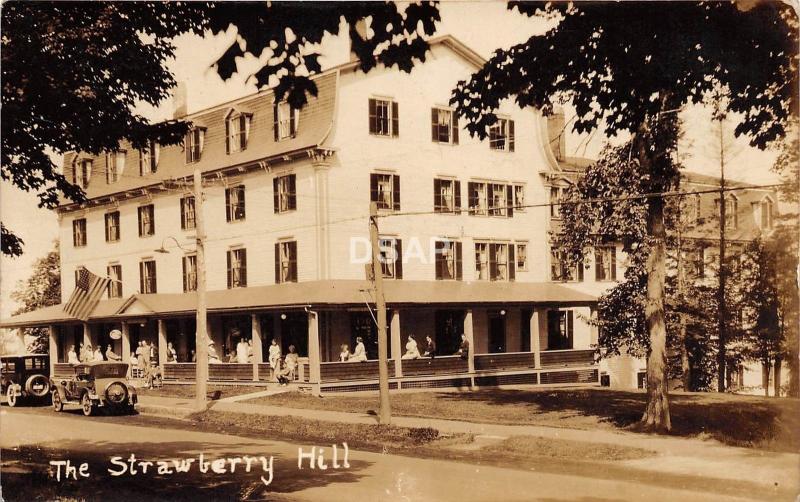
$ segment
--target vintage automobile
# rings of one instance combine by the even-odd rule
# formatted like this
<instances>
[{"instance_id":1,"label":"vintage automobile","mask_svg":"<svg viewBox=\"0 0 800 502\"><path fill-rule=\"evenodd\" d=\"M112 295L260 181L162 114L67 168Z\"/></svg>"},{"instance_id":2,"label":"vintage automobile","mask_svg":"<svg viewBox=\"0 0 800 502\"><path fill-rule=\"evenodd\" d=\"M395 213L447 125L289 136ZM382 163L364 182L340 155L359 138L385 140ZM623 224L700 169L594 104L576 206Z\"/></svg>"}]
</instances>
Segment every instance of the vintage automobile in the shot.
<instances>
[{"instance_id":1,"label":"vintage automobile","mask_svg":"<svg viewBox=\"0 0 800 502\"><path fill-rule=\"evenodd\" d=\"M137 402L136 388L127 383L128 363L98 361L78 364L74 366L74 374L70 379L52 380L52 401L53 409L57 412L62 411L65 404L72 403L79 404L84 415L89 416L94 414L100 409L113 413L133 413Z\"/></svg>"},{"instance_id":2,"label":"vintage automobile","mask_svg":"<svg viewBox=\"0 0 800 502\"><path fill-rule=\"evenodd\" d=\"M23 400L38 401L45 401L50 394L50 369L48 355L44 354L33 354L31 355L8 355L0 357L2 368L0 389L5 396L8 406L14 407Z\"/></svg>"}]
</instances>

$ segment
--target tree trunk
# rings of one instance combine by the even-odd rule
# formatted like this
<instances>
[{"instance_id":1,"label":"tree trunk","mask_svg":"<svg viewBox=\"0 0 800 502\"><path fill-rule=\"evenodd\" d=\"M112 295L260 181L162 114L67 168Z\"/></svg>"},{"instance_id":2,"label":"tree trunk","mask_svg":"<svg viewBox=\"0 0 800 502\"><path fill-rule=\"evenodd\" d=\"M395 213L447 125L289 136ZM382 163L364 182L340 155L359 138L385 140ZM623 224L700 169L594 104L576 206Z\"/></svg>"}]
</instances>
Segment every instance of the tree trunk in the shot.
<instances>
[{"instance_id":1,"label":"tree trunk","mask_svg":"<svg viewBox=\"0 0 800 502\"><path fill-rule=\"evenodd\" d=\"M666 262L664 214L663 199L653 196L648 202L648 228L652 241L650 252L646 264L647 280L645 314L650 340L650 352L647 369L647 381L648 403L641 421L646 430L669 431L671 427L668 400L668 393L666 373L667 367L665 314L664 309L664 291Z\"/></svg>"},{"instance_id":2,"label":"tree trunk","mask_svg":"<svg viewBox=\"0 0 800 502\"><path fill-rule=\"evenodd\" d=\"M680 316L680 346L682 377L682 386L684 391L693 391L691 379L691 372L687 342L687 333L685 319L683 313Z\"/></svg>"},{"instance_id":3,"label":"tree trunk","mask_svg":"<svg viewBox=\"0 0 800 502\"><path fill-rule=\"evenodd\" d=\"M732 365L728 364L726 368L726 387L729 391L731 389L733 380L733 370Z\"/></svg>"},{"instance_id":4,"label":"tree trunk","mask_svg":"<svg viewBox=\"0 0 800 502\"><path fill-rule=\"evenodd\" d=\"M800 357L798 356L797 347L794 347L794 349L791 353L791 357L789 360L789 372L790 376L788 394L789 397L800 397Z\"/></svg>"},{"instance_id":5,"label":"tree trunk","mask_svg":"<svg viewBox=\"0 0 800 502\"><path fill-rule=\"evenodd\" d=\"M769 395L769 390L770 368L770 364L769 360L765 360L767 361L762 361L762 385L764 389L764 395L768 397Z\"/></svg>"},{"instance_id":6,"label":"tree trunk","mask_svg":"<svg viewBox=\"0 0 800 502\"><path fill-rule=\"evenodd\" d=\"M773 378L774 386L774 397L781 397L781 373L782 359L779 355L775 357L774 366Z\"/></svg>"}]
</instances>

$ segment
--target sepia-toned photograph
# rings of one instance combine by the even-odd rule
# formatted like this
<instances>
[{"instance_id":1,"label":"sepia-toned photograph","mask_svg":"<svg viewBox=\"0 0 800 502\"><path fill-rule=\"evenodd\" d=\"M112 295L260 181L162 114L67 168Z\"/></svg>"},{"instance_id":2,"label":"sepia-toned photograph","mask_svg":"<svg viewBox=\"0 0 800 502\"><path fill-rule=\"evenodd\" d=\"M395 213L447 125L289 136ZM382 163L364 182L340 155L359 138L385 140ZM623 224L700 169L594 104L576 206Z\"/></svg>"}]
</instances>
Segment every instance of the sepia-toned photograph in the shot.
<instances>
[{"instance_id":1,"label":"sepia-toned photograph","mask_svg":"<svg viewBox=\"0 0 800 502\"><path fill-rule=\"evenodd\" d=\"M794 501L800 499L800 8L797 0L505 2L501 1L7 1L0 4L0 245L0 501L454 501Z\"/></svg>"}]
</instances>

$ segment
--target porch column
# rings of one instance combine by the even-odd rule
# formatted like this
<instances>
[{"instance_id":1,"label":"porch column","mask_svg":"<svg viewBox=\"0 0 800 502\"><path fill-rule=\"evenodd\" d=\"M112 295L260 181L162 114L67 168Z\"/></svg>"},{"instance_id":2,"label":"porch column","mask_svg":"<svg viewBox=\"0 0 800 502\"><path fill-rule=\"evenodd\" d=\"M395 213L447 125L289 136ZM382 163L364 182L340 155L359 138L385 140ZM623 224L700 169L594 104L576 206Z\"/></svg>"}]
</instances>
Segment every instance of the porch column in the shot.
<instances>
[{"instance_id":1,"label":"porch column","mask_svg":"<svg viewBox=\"0 0 800 502\"><path fill-rule=\"evenodd\" d=\"M308 340L309 374L309 381L314 387L317 395L319 394L320 374L320 354L319 337L318 314L309 310L308 315Z\"/></svg>"},{"instance_id":2,"label":"porch column","mask_svg":"<svg viewBox=\"0 0 800 502\"><path fill-rule=\"evenodd\" d=\"M52 377L55 373L55 364L58 360L59 351L57 334L56 331L56 327L53 325L48 325L48 346L49 360L50 374Z\"/></svg>"},{"instance_id":3,"label":"porch column","mask_svg":"<svg viewBox=\"0 0 800 502\"><path fill-rule=\"evenodd\" d=\"M263 362L262 341L262 333L261 329L260 316L256 314L251 314L251 330L253 359L253 381L259 381L259 364Z\"/></svg>"},{"instance_id":4,"label":"porch column","mask_svg":"<svg viewBox=\"0 0 800 502\"><path fill-rule=\"evenodd\" d=\"M541 368L541 358L540 335L540 327L539 320L540 318L539 309L533 308L529 323L530 323L529 331L530 335L530 346L534 356L535 368Z\"/></svg>"},{"instance_id":5,"label":"porch column","mask_svg":"<svg viewBox=\"0 0 800 502\"><path fill-rule=\"evenodd\" d=\"M402 377L402 365L401 360L402 352L401 343L400 310L392 310L391 313L390 327L391 339L391 349L395 363L395 372L394 376L398 378Z\"/></svg>"},{"instance_id":6,"label":"porch column","mask_svg":"<svg viewBox=\"0 0 800 502\"><path fill-rule=\"evenodd\" d=\"M473 313L472 309L467 309L465 314L463 331L469 344L468 359L468 369L469 373L474 373L474 357L475 349L473 329Z\"/></svg>"},{"instance_id":7,"label":"porch column","mask_svg":"<svg viewBox=\"0 0 800 502\"><path fill-rule=\"evenodd\" d=\"M167 360L167 341L166 324L164 320L160 319L158 321L158 358L159 366L163 369L164 365Z\"/></svg>"},{"instance_id":8,"label":"porch column","mask_svg":"<svg viewBox=\"0 0 800 502\"><path fill-rule=\"evenodd\" d=\"M130 341L130 332L129 325L127 321L121 321L121 356L123 362L130 363L131 348Z\"/></svg>"}]
</instances>

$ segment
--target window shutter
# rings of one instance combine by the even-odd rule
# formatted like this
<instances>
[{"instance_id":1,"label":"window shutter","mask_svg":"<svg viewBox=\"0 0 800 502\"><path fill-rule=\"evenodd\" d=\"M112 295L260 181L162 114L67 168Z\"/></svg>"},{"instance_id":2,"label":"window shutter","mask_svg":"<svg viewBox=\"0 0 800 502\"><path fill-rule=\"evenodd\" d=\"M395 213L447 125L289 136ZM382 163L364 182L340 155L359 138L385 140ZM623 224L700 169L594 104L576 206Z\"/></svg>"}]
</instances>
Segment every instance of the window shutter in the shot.
<instances>
[{"instance_id":1,"label":"window shutter","mask_svg":"<svg viewBox=\"0 0 800 502\"><path fill-rule=\"evenodd\" d=\"M398 103L396 102L392 102L392 136L396 137L399 136L399 124Z\"/></svg>"},{"instance_id":2,"label":"window shutter","mask_svg":"<svg viewBox=\"0 0 800 502\"><path fill-rule=\"evenodd\" d=\"M508 217L513 217L514 209L514 189L513 185L506 185L506 202L507 208L506 213Z\"/></svg>"},{"instance_id":3,"label":"window shutter","mask_svg":"<svg viewBox=\"0 0 800 502\"><path fill-rule=\"evenodd\" d=\"M489 263L490 280L495 280L497 276L496 248L497 244L490 244L488 249L489 253L488 259Z\"/></svg>"},{"instance_id":4,"label":"window shutter","mask_svg":"<svg viewBox=\"0 0 800 502\"><path fill-rule=\"evenodd\" d=\"M595 279L600 281L603 276L603 265L602 260L603 262L602 256L603 250L601 247L597 247L594 249L595 259Z\"/></svg>"},{"instance_id":5,"label":"window shutter","mask_svg":"<svg viewBox=\"0 0 800 502\"><path fill-rule=\"evenodd\" d=\"M611 248L611 261L610 265L611 275L611 280L616 280L616 246L615 246Z\"/></svg>"},{"instance_id":6,"label":"window shutter","mask_svg":"<svg viewBox=\"0 0 800 502\"><path fill-rule=\"evenodd\" d=\"M290 106L289 108L290 120L290 135L292 138L296 137L297 130L296 117L297 110Z\"/></svg>"},{"instance_id":7,"label":"window shutter","mask_svg":"<svg viewBox=\"0 0 800 502\"><path fill-rule=\"evenodd\" d=\"M155 224L154 206L149 204L148 209L150 224L150 231L149 235L154 235L155 233L155 228L156 222Z\"/></svg>"},{"instance_id":8,"label":"window shutter","mask_svg":"<svg viewBox=\"0 0 800 502\"><path fill-rule=\"evenodd\" d=\"M462 242L455 242L455 249L456 271L456 280L462 280L463 273L462 268Z\"/></svg>"},{"instance_id":9,"label":"window shutter","mask_svg":"<svg viewBox=\"0 0 800 502\"><path fill-rule=\"evenodd\" d=\"M225 136L226 154L230 154L231 153L230 134L230 118L229 118L225 120Z\"/></svg>"},{"instance_id":10,"label":"window shutter","mask_svg":"<svg viewBox=\"0 0 800 502\"><path fill-rule=\"evenodd\" d=\"M139 292L144 294L145 290L145 285L144 287L145 279L144 266L144 262L139 262L140 276L140 285Z\"/></svg>"},{"instance_id":11,"label":"window shutter","mask_svg":"<svg viewBox=\"0 0 800 502\"><path fill-rule=\"evenodd\" d=\"M508 129L509 127L508 133L509 151L514 153L515 149L515 129L513 120L508 120Z\"/></svg>"},{"instance_id":12,"label":"window shutter","mask_svg":"<svg viewBox=\"0 0 800 502\"><path fill-rule=\"evenodd\" d=\"M441 194L441 180L434 177L433 183L434 181L434 210L437 211L441 210L442 206L443 206Z\"/></svg>"},{"instance_id":13,"label":"window shutter","mask_svg":"<svg viewBox=\"0 0 800 502\"><path fill-rule=\"evenodd\" d=\"M476 209L478 205L478 196L476 187L476 183L472 182L468 182L468 200L469 214L476 214Z\"/></svg>"},{"instance_id":14,"label":"window shutter","mask_svg":"<svg viewBox=\"0 0 800 502\"><path fill-rule=\"evenodd\" d=\"M196 160L200 161L204 147L205 128L200 128L196 130L197 136L197 155Z\"/></svg>"},{"instance_id":15,"label":"window shutter","mask_svg":"<svg viewBox=\"0 0 800 502\"><path fill-rule=\"evenodd\" d=\"M445 243L442 241L435 241L435 279L440 280L444 278L443 269L445 265L444 260L442 253Z\"/></svg>"},{"instance_id":16,"label":"window shutter","mask_svg":"<svg viewBox=\"0 0 800 502\"><path fill-rule=\"evenodd\" d=\"M240 286L247 286L247 256L246 249L241 249L240 272Z\"/></svg>"},{"instance_id":17,"label":"window shutter","mask_svg":"<svg viewBox=\"0 0 800 502\"><path fill-rule=\"evenodd\" d=\"M515 245L511 242L508 246L508 261L507 265L508 275L509 281L515 281L515 270L516 266L515 253Z\"/></svg>"},{"instance_id":18,"label":"window shutter","mask_svg":"<svg viewBox=\"0 0 800 502\"><path fill-rule=\"evenodd\" d=\"M143 209L144 208L140 207L137 209L138 215L138 233L140 237L143 236Z\"/></svg>"},{"instance_id":19,"label":"window shutter","mask_svg":"<svg viewBox=\"0 0 800 502\"><path fill-rule=\"evenodd\" d=\"M392 175L393 185L393 202L395 211L400 211L400 180L399 175Z\"/></svg>"},{"instance_id":20,"label":"window shutter","mask_svg":"<svg viewBox=\"0 0 800 502\"><path fill-rule=\"evenodd\" d=\"M273 198L274 206L274 213L280 213L279 188L279 178L275 177L273 180L273 190L274 194Z\"/></svg>"},{"instance_id":21,"label":"window shutter","mask_svg":"<svg viewBox=\"0 0 800 502\"><path fill-rule=\"evenodd\" d=\"M232 211L230 199L230 190L232 189L226 189L225 192L226 217L226 221L231 223L232 217Z\"/></svg>"},{"instance_id":22,"label":"window shutter","mask_svg":"<svg viewBox=\"0 0 800 502\"><path fill-rule=\"evenodd\" d=\"M296 175L292 174L293 175L289 175L288 184L289 189L288 206L290 210L296 210Z\"/></svg>"},{"instance_id":23,"label":"window shutter","mask_svg":"<svg viewBox=\"0 0 800 502\"><path fill-rule=\"evenodd\" d=\"M568 309L567 313L567 344L566 349L573 349L573 311Z\"/></svg>"},{"instance_id":24,"label":"window shutter","mask_svg":"<svg viewBox=\"0 0 800 502\"><path fill-rule=\"evenodd\" d=\"M378 174L370 174L370 199L373 203L378 201Z\"/></svg>"},{"instance_id":25,"label":"window shutter","mask_svg":"<svg viewBox=\"0 0 800 502\"><path fill-rule=\"evenodd\" d=\"M246 216L245 192L245 186L238 186L237 190L239 194L238 200L238 204L241 208L241 218L239 219L244 219Z\"/></svg>"},{"instance_id":26,"label":"window shutter","mask_svg":"<svg viewBox=\"0 0 800 502\"><path fill-rule=\"evenodd\" d=\"M110 242L110 227L109 229L110 221L110 217L109 219L110 214L106 214L105 217L105 238L106 242Z\"/></svg>"},{"instance_id":27,"label":"window shutter","mask_svg":"<svg viewBox=\"0 0 800 502\"><path fill-rule=\"evenodd\" d=\"M402 244L401 239L394 239L395 263L395 279L402 279Z\"/></svg>"},{"instance_id":28,"label":"window shutter","mask_svg":"<svg viewBox=\"0 0 800 502\"><path fill-rule=\"evenodd\" d=\"M241 114L239 118L240 124L239 137L240 135L240 151L246 150L248 135L247 135L249 128L249 115Z\"/></svg>"},{"instance_id":29,"label":"window shutter","mask_svg":"<svg viewBox=\"0 0 800 502\"><path fill-rule=\"evenodd\" d=\"M432 141L437 142L439 141L438 132L438 109L434 107L431 110L431 127Z\"/></svg>"},{"instance_id":30,"label":"window shutter","mask_svg":"<svg viewBox=\"0 0 800 502\"><path fill-rule=\"evenodd\" d=\"M453 111L451 116L452 118L452 144L457 145L459 144L459 137L458 118L455 111Z\"/></svg>"},{"instance_id":31,"label":"window shutter","mask_svg":"<svg viewBox=\"0 0 800 502\"><path fill-rule=\"evenodd\" d=\"M455 210L456 213L460 214L461 206L461 186L459 180L454 180L454 188Z\"/></svg>"},{"instance_id":32,"label":"window shutter","mask_svg":"<svg viewBox=\"0 0 800 502\"><path fill-rule=\"evenodd\" d=\"M232 288L233 281L232 264L232 250L228 250L226 254L227 262L227 286L229 289Z\"/></svg>"},{"instance_id":33,"label":"window shutter","mask_svg":"<svg viewBox=\"0 0 800 502\"><path fill-rule=\"evenodd\" d=\"M292 240L289 244L289 250L290 272L290 282L297 282L298 271L297 268L297 258L298 260L297 251L297 242Z\"/></svg>"},{"instance_id":34,"label":"window shutter","mask_svg":"<svg viewBox=\"0 0 800 502\"><path fill-rule=\"evenodd\" d=\"M274 267L275 277L275 284L281 284L280 265L280 243L276 242L274 246L274 257L275 263Z\"/></svg>"},{"instance_id":35,"label":"window shutter","mask_svg":"<svg viewBox=\"0 0 800 502\"><path fill-rule=\"evenodd\" d=\"M180 199L180 205L181 228L182 230L186 230L186 208L187 199L185 197Z\"/></svg>"},{"instance_id":36,"label":"window shutter","mask_svg":"<svg viewBox=\"0 0 800 502\"><path fill-rule=\"evenodd\" d=\"M377 134L377 126L376 99L368 99L368 109L369 131L370 134Z\"/></svg>"},{"instance_id":37,"label":"window shutter","mask_svg":"<svg viewBox=\"0 0 800 502\"><path fill-rule=\"evenodd\" d=\"M280 140L279 131L279 120L278 107L278 103L276 100L273 107L273 119L274 139L276 142Z\"/></svg>"}]
</instances>

